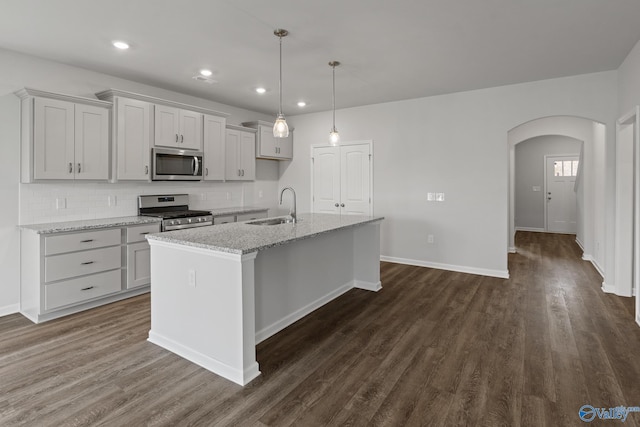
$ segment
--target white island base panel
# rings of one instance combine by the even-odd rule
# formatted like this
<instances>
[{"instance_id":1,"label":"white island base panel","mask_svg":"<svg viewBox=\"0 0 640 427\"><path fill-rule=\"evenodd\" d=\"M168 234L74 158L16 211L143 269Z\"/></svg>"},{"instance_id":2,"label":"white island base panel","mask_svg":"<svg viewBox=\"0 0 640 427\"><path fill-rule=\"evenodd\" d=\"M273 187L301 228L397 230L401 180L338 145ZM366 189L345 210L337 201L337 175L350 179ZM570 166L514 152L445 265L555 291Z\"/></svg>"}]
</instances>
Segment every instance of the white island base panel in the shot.
<instances>
[{"instance_id":1,"label":"white island base panel","mask_svg":"<svg viewBox=\"0 0 640 427\"><path fill-rule=\"evenodd\" d=\"M256 252L240 255L151 239L151 329L148 340L240 385L245 385L261 374L256 359L256 344L281 330L318 308L353 288L377 291L381 288L379 269L380 222L374 222L335 231Z\"/></svg>"}]
</instances>

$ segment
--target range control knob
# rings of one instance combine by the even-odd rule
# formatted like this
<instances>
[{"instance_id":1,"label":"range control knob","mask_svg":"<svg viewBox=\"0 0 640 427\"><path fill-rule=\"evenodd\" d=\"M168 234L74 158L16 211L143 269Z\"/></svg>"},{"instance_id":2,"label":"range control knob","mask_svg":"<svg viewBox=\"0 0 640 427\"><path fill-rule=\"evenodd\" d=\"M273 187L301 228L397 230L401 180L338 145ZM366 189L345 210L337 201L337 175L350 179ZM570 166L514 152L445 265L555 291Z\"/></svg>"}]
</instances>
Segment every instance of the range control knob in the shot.
<instances>
[{"instance_id":1,"label":"range control knob","mask_svg":"<svg viewBox=\"0 0 640 427\"><path fill-rule=\"evenodd\" d=\"M188 218L187 221L188 223L192 223L192 218Z\"/></svg>"}]
</instances>

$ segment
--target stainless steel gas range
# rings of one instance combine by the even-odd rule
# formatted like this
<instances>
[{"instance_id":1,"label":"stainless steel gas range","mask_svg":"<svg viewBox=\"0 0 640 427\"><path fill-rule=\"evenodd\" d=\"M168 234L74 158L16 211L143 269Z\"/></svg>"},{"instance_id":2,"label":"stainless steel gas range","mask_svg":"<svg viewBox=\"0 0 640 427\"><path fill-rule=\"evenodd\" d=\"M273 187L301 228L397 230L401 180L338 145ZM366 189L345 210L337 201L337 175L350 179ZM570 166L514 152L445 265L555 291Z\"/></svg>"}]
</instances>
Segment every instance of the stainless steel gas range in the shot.
<instances>
[{"instance_id":1,"label":"stainless steel gas range","mask_svg":"<svg viewBox=\"0 0 640 427\"><path fill-rule=\"evenodd\" d=\"M161 231L168 231L213 225L213 217L209 211L190 210L188 204L189 194L175 194L171 195L144 195L138 197L138 214L142 216L150 216L162 218L161 227Z\"/></svg>"}]
</instances>

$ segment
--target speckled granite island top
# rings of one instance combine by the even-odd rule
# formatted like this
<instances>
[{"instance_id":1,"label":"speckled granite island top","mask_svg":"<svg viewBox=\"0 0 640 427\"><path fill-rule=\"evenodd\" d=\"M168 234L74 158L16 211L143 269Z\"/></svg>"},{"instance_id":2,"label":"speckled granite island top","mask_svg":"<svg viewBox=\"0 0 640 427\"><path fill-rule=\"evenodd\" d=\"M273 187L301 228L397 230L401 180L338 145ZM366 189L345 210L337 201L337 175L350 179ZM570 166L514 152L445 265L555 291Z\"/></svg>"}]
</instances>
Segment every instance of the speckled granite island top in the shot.
<instances>
[{"instance_id":1,"label":"speckled granite island top","mask_svg":"<svg viewBox=\"0 0 640 427\"><path fill-rule=\"evenodd\" d=\"M19 225L21 229L32 231L39 234L48 234L79 231L85 230L136 225L161 222L161 218L138 216L130 216L128 217L121 217L97 219L71 221L63 222L37 224Z\"/></svg>"},{"instance_id":2,"label":"speckled granite island top","mask_svg":"<svg viewBox=\"0 0 640 427\"><path fill-rule=\"evenodd\" d=\"M152 234L146 236L148 240L154 240L236 254L245 254L262 250L299 240L314 237L321 234L383 220L384 217L327 214L299 214L297 224L261 225L255 225L244 223L232 223Z\"/></svg>"}]
</instances>

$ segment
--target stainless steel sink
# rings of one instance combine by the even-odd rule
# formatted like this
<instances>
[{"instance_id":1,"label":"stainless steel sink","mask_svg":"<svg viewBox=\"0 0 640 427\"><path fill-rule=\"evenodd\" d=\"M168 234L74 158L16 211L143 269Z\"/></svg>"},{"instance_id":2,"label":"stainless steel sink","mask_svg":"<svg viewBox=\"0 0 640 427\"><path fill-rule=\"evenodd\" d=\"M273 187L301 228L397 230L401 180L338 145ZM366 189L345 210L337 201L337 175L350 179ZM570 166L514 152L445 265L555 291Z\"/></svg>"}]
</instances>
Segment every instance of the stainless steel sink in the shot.
<instances>
[{"instance_id":1,"label":"stainless steel sink","mask_svg":"<svg viewBox=\"0 0 640 427\"><path fill-rule=\"evenodd\" d=\"M284 217L279 217L269 218L251 221L247 222L247 224L254 225L260 225L267 226L283 224L293 223L293 218L290 216L286 216Z\"/></svg>"}]
</instances>

